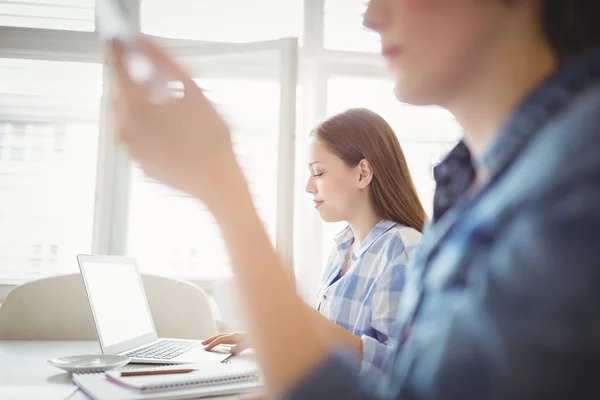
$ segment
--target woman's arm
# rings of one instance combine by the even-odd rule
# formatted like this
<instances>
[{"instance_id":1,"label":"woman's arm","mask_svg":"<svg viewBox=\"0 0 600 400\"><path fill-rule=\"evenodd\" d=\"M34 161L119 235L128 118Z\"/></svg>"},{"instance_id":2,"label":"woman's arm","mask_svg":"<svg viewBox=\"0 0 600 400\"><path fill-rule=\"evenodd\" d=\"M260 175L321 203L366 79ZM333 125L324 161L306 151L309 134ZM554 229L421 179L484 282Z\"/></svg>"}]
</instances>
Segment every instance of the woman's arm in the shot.
<instances>
[{"instance_id":1,"label":"woman's arm","mask_svg":"<svg viewBox=\"0 0 600 400\"><path fill-rule=\"evenodd\" d=\"M397 323L397 315L404 282L405 264L405 253L399 250L397 258L401 259L399 264L389 265L376 280L372 306L371 328L377 333L377 338L364 335L359 337L351 333L328 319L315 309L305 304L306 311L311 322L324 339L335 345L344 344L357 355L358 361L362 363L362 371L372 380L379 380L388 373L382 368L389 364L389 360L395 353L395 344L389 342L390 335ZM239 353L251 347L246 334L240 333L218 334L202 342L208 351L221 344L233 345L231 353Z\"/></svg>"},{"instance_id":2,"label":"woman's arm","mask_svg":"<svg viewBox=\"0 0 600 400\"><path fill-rule=\"evenodd\" d=\"M360 338L328 319L315 309L304 303L306 311L311 323L315 326L319 333L329 342L334 345L343 344L350 348L354 352L356 353L359 362L362 361L362 342Z\"/></svg>"},{"instance_id":3,"label":"woman's arm","mask_svg":"<svg viewBox=\"0 0 600 400\"><path fill-rule=\"evenodd\" d=\"M243 303L257 357L265 375L265 379L271 394L280 395L286 392L329 356L329 347L326 340L321 337L305 312L306 306L300 297L296 295L295 290L271 245L268 237L254 208L240 168L234 161L229 167L223 166L221 174L224 184L222 200L216 203L211 209L221 229L230 257L235 277L239 282L240 297ZM290 338L293 338L294 345L290 347Z\"/></svg>"},{"instance_id":4,"label":"woman's arm","mask_svg":"<svg viewBox=\"0 0 600 400\"><path fill-rule=\"evenodd\" d=\"M117 42L112 45L111 69L118 81L116 101L114 106L118 136L132 156L139 161L145 173L154 178L193 195L206 204L217 220L229 253L233 271L239 287L241 300L248 319L258 360L262 368L269 396L279 397L291 390L329 357L329 345L319 334L306 313L303 301L298 297L273 248L253 206L246 182L233 154L231 139L226 124L191 78L162 50L146 39L140 39L141 47L167 79L183 83L184 96L157 101L152 97L148 87L132 81L126 69L125 51ZM288 338L294 338L292 346Z\"/></svg>"}]
</instances>

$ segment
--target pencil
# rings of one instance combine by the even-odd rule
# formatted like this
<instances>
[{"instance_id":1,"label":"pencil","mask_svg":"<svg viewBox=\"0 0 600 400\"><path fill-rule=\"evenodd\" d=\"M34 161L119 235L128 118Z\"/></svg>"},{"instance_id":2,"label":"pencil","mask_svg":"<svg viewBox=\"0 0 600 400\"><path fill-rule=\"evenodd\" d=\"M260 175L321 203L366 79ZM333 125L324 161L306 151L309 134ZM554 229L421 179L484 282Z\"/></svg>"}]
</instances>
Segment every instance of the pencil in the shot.
<instances>
[{"instance_id":1,"label":"pencil","mask_svg":"<svg viewBox=\"0 0 600 400\"><path fill-rule=\"evenodd\" d=\"M129 371L121 372L121 377L139 376L152 375L176 374L180 374L189 373L195 371L195 369L176 369L174 370L149 370L133 371Z\"/></svg>"}]
</instances>

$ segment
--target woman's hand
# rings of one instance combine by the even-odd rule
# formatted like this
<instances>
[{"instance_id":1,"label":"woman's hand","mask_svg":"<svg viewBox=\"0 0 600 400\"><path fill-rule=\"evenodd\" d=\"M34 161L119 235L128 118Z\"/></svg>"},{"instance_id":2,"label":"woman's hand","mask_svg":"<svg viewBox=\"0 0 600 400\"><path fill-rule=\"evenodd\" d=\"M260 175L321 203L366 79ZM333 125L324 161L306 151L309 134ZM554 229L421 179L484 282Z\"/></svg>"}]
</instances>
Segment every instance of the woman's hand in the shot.
<instances>
[{"instance_id":1,"label":"woman's hand","mask_svg":"<svg viewBox=\"0 0 600 400\"><path fill-rule=\"evenodd\" d=\"M112 42L111 70L118 82L114 104L115 119L118 137L125 146L132 157L138 161L146 174L175 188L193 195L206 203L209 208L217 204L222 196L223 182L230 182L230 175L240 175L235 171L239 168L233 154L229 129L225 122L189 75L163 50L149 40L141 37L139 43L141 48L167 80L180 82L183 86L185 94L181 97L167 97L159 102L153 100L152 91L147 85L136 83L131 79L126 68L126 55L122 46L117 42Z\"/></svg>"},{"instance_id":2,"label":"woman's hand","mask_svg":"<svg viewBox=\"0 0 600 400\"><path fill-rule=\"evenodd\" d=\"M250 347L247 341L247 336L245 333L241 333L237 333L223 334L216 335L203 341L202 345L206 346L205 350L208 351L212 350L215 347L222 344L233 345L230 350L231 353L236 354L240 353Z\"/></svg>"}]
</instances>

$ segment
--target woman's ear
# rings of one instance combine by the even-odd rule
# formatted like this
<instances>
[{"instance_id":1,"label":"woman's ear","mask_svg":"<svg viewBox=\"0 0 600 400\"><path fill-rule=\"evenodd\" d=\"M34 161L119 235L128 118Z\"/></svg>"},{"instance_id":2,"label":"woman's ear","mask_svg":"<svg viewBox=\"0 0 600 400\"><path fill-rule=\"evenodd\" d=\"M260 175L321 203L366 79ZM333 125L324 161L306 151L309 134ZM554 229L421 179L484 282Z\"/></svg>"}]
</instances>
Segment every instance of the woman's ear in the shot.
<instances>
[{"instance_id":1,"label":"woman's ear","mask_svg":"<svg viewBox=\"0 0 600 400\"><path fill-rule=\"evenodd\" d=\"M368 160L362 159L359 163L358 167L360 172L358 183L358 187L361 189L365 189L371 183L373 176L373 170L372 166Z\"/></svg>"}]
</instances>

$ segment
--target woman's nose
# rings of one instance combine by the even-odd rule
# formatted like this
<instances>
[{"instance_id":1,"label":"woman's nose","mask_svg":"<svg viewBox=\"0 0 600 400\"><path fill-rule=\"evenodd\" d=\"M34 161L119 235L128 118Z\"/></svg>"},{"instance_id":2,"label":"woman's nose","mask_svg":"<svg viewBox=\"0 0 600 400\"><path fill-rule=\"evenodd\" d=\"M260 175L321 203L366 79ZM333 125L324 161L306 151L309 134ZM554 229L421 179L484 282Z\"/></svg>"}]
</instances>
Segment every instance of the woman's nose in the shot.
<instances>
[{"instance_id":1,"label":"woman's nose","mask_svg":"<svg viewBox=\"0 0 600 400\"><path fill-rule=\"evenodd\" d=\"M316 185L315 185L312 177L310 177L307 181L307 183L305 189L306 192L311 194L315 194L316 192Z\"/></svg>"}]
</instances>

